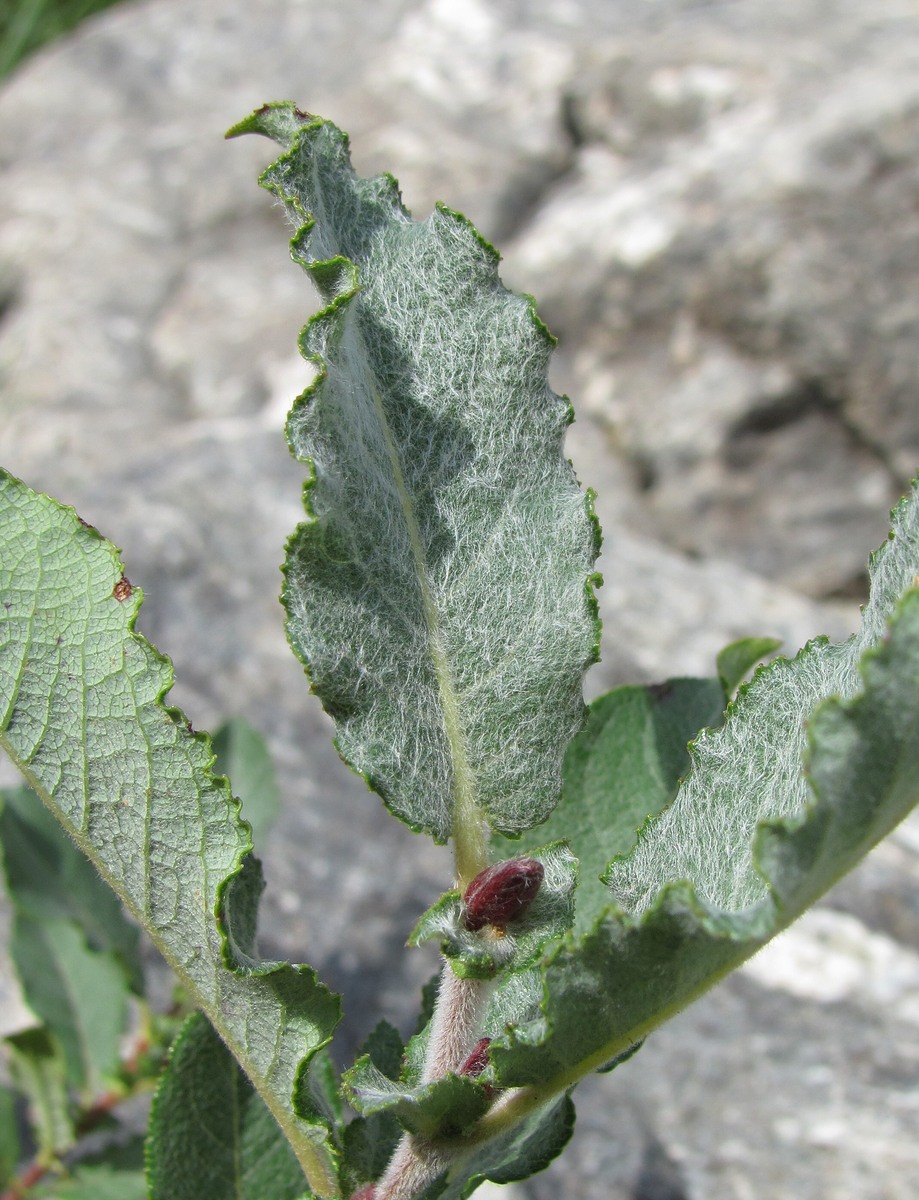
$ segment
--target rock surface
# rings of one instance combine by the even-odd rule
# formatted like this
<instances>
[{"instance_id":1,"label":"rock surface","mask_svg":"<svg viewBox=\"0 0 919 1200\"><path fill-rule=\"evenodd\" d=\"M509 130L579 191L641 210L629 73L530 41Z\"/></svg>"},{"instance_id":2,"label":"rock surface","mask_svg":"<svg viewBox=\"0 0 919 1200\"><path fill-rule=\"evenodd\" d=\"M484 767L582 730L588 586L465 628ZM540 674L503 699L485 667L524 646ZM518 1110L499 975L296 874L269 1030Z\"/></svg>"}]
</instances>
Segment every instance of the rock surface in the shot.
<instances>
[{"instance_id":1,"label":"rock surface","mask_svg":"<svg viewBox=\"0 0 919 1200\"><path fill-rule=\"evenodd\" d=\"M592 0L389 0L376 4L228 0L158 0L110 10L25 65L0 93L0 408L3 465L70 504L124 548L128 574L146 590L142 629L177 662L176 699L200 728L239 711L270 735L289 802L269 841L263 951L308 960L351 998L341 1054L351 1051L381 1011L407 1030L413 994L434 963L400 945L450 873L446 855L402 829L340 764L283 636L277 596L282 542L298 519L301 473L279 434L286 405L308 378L294 341L313 304L308 283L286 259L281 216L253 182L272 149L254 138L225 146L222 131L264 100L289 96L349 129L359 170L392 169L416 215L441 198L465 212L505 250L504 280L539 296L541 313L562 340L553 375L580 412L568 445L581 477L597 489L604 530L605 659L588 686L710 671L718 648L744 633L778 634L792 650L820 631L840 636L853 626L867 552L886 535L885 511L919 463L919 37L913 0L615 4ZM817 927L804 926L790 963L764 957L661 1030L626 1067L583 1085L574 1149L519 1195L646 1200L859 1200L913 1197L919 1187L919 1034L914 967L919 937L919 826L913 820L831 895ZM868 971L885 978L874 987L844 984Z\"/></svg>"}]
</instances>

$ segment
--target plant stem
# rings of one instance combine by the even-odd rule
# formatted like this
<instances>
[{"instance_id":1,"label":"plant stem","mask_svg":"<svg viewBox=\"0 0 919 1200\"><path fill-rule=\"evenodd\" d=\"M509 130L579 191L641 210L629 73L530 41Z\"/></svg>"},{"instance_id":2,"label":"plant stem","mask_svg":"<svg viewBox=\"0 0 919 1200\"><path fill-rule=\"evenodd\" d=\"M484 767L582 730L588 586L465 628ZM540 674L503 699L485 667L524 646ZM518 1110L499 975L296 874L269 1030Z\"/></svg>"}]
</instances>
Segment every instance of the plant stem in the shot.
<instances>
[{"instance_id":1,"label":"plant stem","mask_svg":"<svg viewBox=\"0 0 919 1200\"><path fill-rule=\"evenodd\" d=\"M421 1081L427 1083L459 1069L479 1037L482 1017L488 989L488 981L459 978L449 964L445 962L442 969L440 988L431 1023L431 1029ZM447 1167L449 1159L442 1150L423 1139L406 1133L399 1143L387 1169L377 1186L374 1200L410 1200Z\"/></svg>"}]
</instances>

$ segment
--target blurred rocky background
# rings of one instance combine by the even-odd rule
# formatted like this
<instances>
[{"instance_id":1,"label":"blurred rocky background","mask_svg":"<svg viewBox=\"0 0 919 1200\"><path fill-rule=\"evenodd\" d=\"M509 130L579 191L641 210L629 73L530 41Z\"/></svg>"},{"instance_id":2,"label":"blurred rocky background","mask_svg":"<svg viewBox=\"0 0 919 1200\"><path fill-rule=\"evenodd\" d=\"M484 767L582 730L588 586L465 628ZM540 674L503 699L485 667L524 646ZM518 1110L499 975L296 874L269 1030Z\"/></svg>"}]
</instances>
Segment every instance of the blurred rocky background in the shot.
<instances>
[{"instance_id":1,"label":"blurred rocky background","mask_svg":"<svg viewBox=\"0 0 919 1200\"><path fill-rule=\"evenodd\" d=\"M868 552L886 537L886 513L919 465L919 7L911 0L380 0L151 0L116 5L22 62L0 87L0 462L31 484L69 503L123 548L128 576L146 592L141 629L176 661L175 699L199 728L238 712L268 734L282 776L287 805L268 842L263 952L308 960L350 999L339 1052L344 1058L382 1013L406 1031L432 958L401 947L417 915L447 884L446 854L403 830L335 757L326 723L285 644L277 595L283 541L298 519L302 469L288 458L281 431L286 406L308 378L295 338L314 305L308 280L287 259L281 213L254 184L273 147L255 138L225 144L223 130L266 100L289 98L350 130L357 168L394 172L416 217L441 199L464 212L503 250L505 283L538 296L540 312L560 341L552 380L578 410L568 447L582 479L596 489L604 532L604 660L588 684L591 695L615 683L711 672L718 648L746 633L781 636L789 653L819 632L841 637L856 623ZM580 1088L579 1125L566 1157L513 1193L531 1200L912 1200L919 1190L919 822L912 819L778 944L658 1033L623 1069Z\"/></svg>"}]
</instances>

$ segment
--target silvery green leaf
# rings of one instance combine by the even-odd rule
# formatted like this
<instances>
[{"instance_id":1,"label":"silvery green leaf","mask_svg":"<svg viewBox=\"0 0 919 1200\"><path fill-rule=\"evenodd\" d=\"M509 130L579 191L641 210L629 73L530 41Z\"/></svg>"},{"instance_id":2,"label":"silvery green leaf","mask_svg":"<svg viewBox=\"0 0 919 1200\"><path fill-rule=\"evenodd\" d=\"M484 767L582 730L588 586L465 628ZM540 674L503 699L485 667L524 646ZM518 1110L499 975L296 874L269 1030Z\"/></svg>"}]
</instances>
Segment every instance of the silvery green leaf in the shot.
<instances>
[{"instance_id":1,"label":"silvery green leaf","mask_svg":"<svg viewBox=\"0 0 919 1200\"><path fill-rule=\"evenodd\" d=\"M308 967L261 961L255 947L255 920L261 880L248 833L226 780L212 775L213 752L205 735L193 733L183 715L162 702L172 683L172 665L133 629L142 594L125 579L115 548L66 509L0 471L0 745L152 939L238 1059L289 1140L315 1192L325 1197L336 1193L335 1154L327 1124L319 1122L308 1096L306 1066L309 1056L328 1041L338 1019L338 1003Z\"/></svg>"},{"instance_id":2,"label":"silvery green leaf","mask_svg":"<svg viewBox=\"0 0 919 1200\"><path fill-rule=\"evenodd\" d=\"M308 517L289 542L284 594L290 638L326 708L337 722L337 744L344 757L412 828L430 831L440 842L485 814L494 828L511 834L542 821L557 801L564 746L582 721L581 674L595 656L599 629L590 585L599 536L590 505L561 449L571 407L548 387L547 364L554 340L536 316L532 300L508 292L497 277L498 256L463 217L441 206L421 223L409 218L391 177L358 178L351 168L346 137L333 125L285 104L262 108L230 133L261 132L280 142L285 152L261 180L284 202L297 229L291 254L310 274L325 303L303 332L302 352L318 369L318 379L296 402L287 425L293 452L312 467L305 494Z\"/></svg>"},{"instance_id":3,"label":"silvery green leaf","mask_svg":"<svg viewBox=\"0 0 919 1200\"><path fill-rule=\"evenodd\" d=\"M538 1002L527 1019L490 1045L490 1058L500 1084L524 1086L511 1103L524 1113L547 1093L620 1054L724 976L784 928L848 871L919 802L919 591L913 585L919 570L919 507L915 491L893 511L893 536L871 561L872 589L861 632L842 644L813 643L792 660L779 659L759 671L731 706L721 729L703 734L692 748L693 766L673 804L642 828L635 850L612 863L608 878L620 906L610 906L580 939L567 938L550 953L542 968Z\"/></svg>"}]
</instances>

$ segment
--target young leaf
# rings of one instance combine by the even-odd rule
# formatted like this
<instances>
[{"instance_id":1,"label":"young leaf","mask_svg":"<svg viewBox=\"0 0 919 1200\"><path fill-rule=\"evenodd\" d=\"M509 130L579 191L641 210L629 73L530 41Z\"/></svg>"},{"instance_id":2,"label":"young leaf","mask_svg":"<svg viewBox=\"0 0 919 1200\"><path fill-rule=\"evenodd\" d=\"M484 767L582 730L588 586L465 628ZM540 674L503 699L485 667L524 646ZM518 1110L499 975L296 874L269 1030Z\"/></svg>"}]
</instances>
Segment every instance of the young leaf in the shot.
<instances>
[{"instance_id":1,"label":"young leaf","mask_svg":"<svg viewBox=\"0 0 919 1200\"><path fill-rule=\"evenodd\" d=\"M234 718L223 723L212 736L212 744L216 759L214 772L229 777L241 800L243 817L252 828L254 843L259 846L278 815L282 803L268 744L260 732L240 718Z\"/></svg>"},{"instance_id":2,"label":"young leaf","mask_svg":"<svg viewBox=\"0 0 919 1200\"><path fill-rule=\"evenodd\" d=\"M36 920L23 912L15 912L10 951L28 1004L56 1039L64 1055L68 1084L81 1092L86 1103L112 1084L118 1071L121 1041L127 1021L127 991L124 976L117 960L110 954L91 950L76 923L58 919Z\"/></svg>"},{"instance_id":3,"label":"young leaf","mask_svg":"<svg viewBox=\"0 0 919 1200\"><path fill-rule=\"evenodd\" d=\"M326 304L303 332L302 353L319 368L319 378L296 402L288 426L293 452L312 467L305 495L309 517L290 541L284 594L291 642L306 665L315 690L338 723L338 749L405 822L442 840L456 836L460 876L467 879L485 864L478 830L483 813L495 828L512 834L542 821L557 801L563 748L582 720L581 677L596 654L597 620L590 586L599 537L590 507L561 451L571 408L546 383L552 338L535 316L532 301L506 292L497 276L497 254L461 216L441 206L423 223L409 219L392 178L360 179L351 170L345 136L334 126L285 104L264 107L230 133L263 132L286 150L261 179L284 202L298 229L291 252L312 277Z\"/></svg>"},{"instance_id":4,"label":"young leaf","mask_svg":"<svg viewBox=\"0 0 919 1200\"><path fill-rule=\"evenodd\" d=\"M38 921L49 919L71 920L82 929L92 949L111 952L120 963L128 984L135 993L142 994L144 985L137 926L127 920L117 897L103 881L91 863L29 789L22 787L0 791L0 845L10 898L16 909Z\"/></svg>"},{"instance_id":5,"label":"young leaf","mask_svg":"<svg viewBox=\"0 0 919 1200\"><path fill-rule=\"evenodd\" d=\"M717 679L674 679L660 685L619 687L592 701L586 726L570 743L564 760L562 797L557 808L537 831L540 839L565 837L579 863L575 929L584 932L609 903L609 893L600 881L613 857L628 853L635 844L641 824L670 804L690 763L688 745L705 727L714 728L722 721L725 696ZM493 839L492 848L495 853L522 853L522 843Z\"/></svg>"},{"instance_id":6,"label":"young leaf","mask_svg":"<svg viewBox=\"0 0 919 1200\"><path fill-rule=\"evenodd\" d=\"M227 1042L289 1139L317 1195L336 1193L334 1154L326 1127L299 1116L293 1094L300 1089L308 1056L328 1041L338 1018L338 1004L308 968L258 961L254 945L254 917L259 887L257 873L242 868L252 844L225 781L211 775L213 757L206 737L191 732L183 715L161 703L172 682L171 665L133 630L141 594L125 580L114 548L65 509L3 473L0 477L0 744L138 920ZM219 911L235 932L232 941L216 917Z\"/></svg>"},{"instance_id":7,"label":"young leaf","mask_svg":"<svg viewBox=\"0 0 919 1200\"><path fill-rule=\"evenodd\" d=\"M547 1167L562 1151L571 1137L575 1119L574 1105L568 1096L563 1096L542 1109L530 1115L513 1128L474 1150L454 1165L448 1173L436 1180L418 1200L466 1200L482 1182L487 1180L500 1184L526 1179Z\"/></svg>"},{"instance_id":8,"label":"young leaf","mask_svg":"<svg viewBox=\"0 0 919 1200\"><path fill-rule=\"evenodd\" d=\"M645 908L644 893L624 888L639 877L630 857L613 864L612 883L626 899L642 901L634 917L609 910L579 942L562 943L544 967L541 1012L490 1049L500 1083L526 1085L504 1112L505 1121L617 1054L720 979L787 925L849 869L919 801L919 591L911 589L895 607L888 633L878 639L878 620L898 588L912 582L919 559L914 504L894 510L896 536L872 562L875 581L862 635L836 648L823 642L760 672L730 711L723 730L700 740L695 769L672 806L644 830L637 846L646 852L639 865L650 890L648 849L656 846L663 883ZM795 714L802 726L812 688L844 688L852 698L826 700L810 720L807 772L812 798L789 816L775 816L790 800L774 792L783 782L800 794L788 764L775 762L776 737L797 737L797 725L789 708L795 673L802 677ZM730 822L721 833L721 809L738 801L737 791L724 793L715 784L728 778L714 748L744 742L746 759L772 787L749 790L750 846L745 845ZM678 835L668 818L683 798L683 835L695 838L690 845L661 846L660 827ZM687 793L701 806L705 797L719 806L719 827L705 834L705 810L685 814ZM844 668L851 654L870 637L879 642L861 657L857 696ZM715 856L736 868L706 876L703 868ZM749 876L740 884L738 859Z\"/></svg>"},{"instance_id":9,"label":"young leaf","mask_svg":"<svg viewBox=\"0 0 919 1200\"><path fill-rule=\"evenodd\" d=\"M741 690L722 729L700 738L695 746L693 767L672 805L644 829L634 853L614 867L609 880L615 896L627 911L638 912L648 907L666 881L691 879L700 895L723 910L739 910L755 904L767 894L767 886L752 862L755 827L761 820L801 814L807 802L807 782L802 769L807 736L807 720L821 701L831 696L853 697L860 685L859 659L885 636L885 627L898 598L912 585L919 569L919 484L892 512L892 534L870 563L871 590L859 633L836 645L824 639L810 644L792 660L776 659ZM711 808L717 802L717 836L712 837Z\"/></svg>"},{"instance_id":10,"label":"young leaf","mask_svg":"<svg viewBox=\"0 0 919 1200\"><path fill-rule=\"evenodd\" d=\"M402 1135L402 1128L392 1113L384 1109L367 1116L358 1116L346 1126L343 1139L342 1174L346 1195L381 1177ZM404 1049L401 1037L396 1029L385 1020L378 1023L361 1049L359 1057L372 1063L375 1069L391 1080L398 1079L402 1070Z\"/></svg>"},{"instance_id":11,"label":"young leaf","mask_svg":"<svg viewBox=\"0 0 919 1200\"><path fill-rule=\"evenodd\" d=\"M154 1101L148 1131L146 1157L150 1200L223 1200L231 1195L236 1200L298 1200L305 1192L305 1179L296 1158L273 1118L207 1020L200 1014L191 1016L177 1038Z\"/></svg>"},{"instance_id":12,"label":"young leaf","mask_svg":"<svg viewBox=\"0 0 919 1200\"><path fill-rule=\"evenodd\" d=\"M39 1160L47 1164L74 1144L75 1134L69 1110L66 1075L66 1065L62 1051L46 1028L36 1028L9 1036L4 1040L9 1053L9 1069L12 1085L27 1099L32 1129L38 1143Z\"/></svg>"},{"instance_id":13,"label":"young leaf","mask_svg":"<svg viewBox=\"0 0 919 1200\"><path fill-rule=\"evenodd\" d=\"M451 1074L429 1083L411 1086L392 1080L375 1067L368 1056L364 1056L346 1073L344 1081L354 1107L364 1116L385 1112L392 1114L407 1131L425 1137L458 1135L471 1128L489 1106L490 1100L485 1088L470 1077Z\"/></svg>"},{"instance_id":14,"label":"young leaf","mask_svg":"<svg viewBox=\"0 0 919 1200\"><path fill-rule=\"evenodd\" d=\"M726 697L731 697L750 670L759 662L779 649L782 643L777 639L766 637L748 637L736 641L725 647L717 656L717 667L720 680Z\"/></svg>"}]
</instances>

